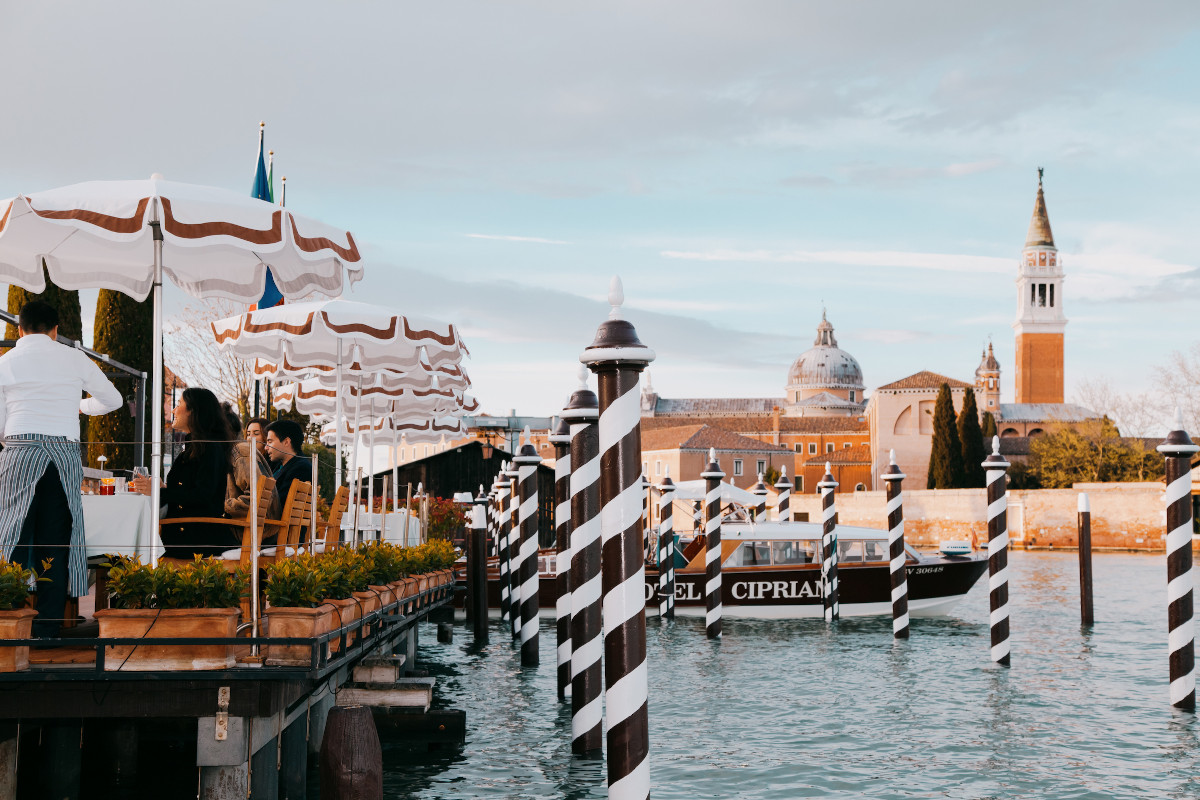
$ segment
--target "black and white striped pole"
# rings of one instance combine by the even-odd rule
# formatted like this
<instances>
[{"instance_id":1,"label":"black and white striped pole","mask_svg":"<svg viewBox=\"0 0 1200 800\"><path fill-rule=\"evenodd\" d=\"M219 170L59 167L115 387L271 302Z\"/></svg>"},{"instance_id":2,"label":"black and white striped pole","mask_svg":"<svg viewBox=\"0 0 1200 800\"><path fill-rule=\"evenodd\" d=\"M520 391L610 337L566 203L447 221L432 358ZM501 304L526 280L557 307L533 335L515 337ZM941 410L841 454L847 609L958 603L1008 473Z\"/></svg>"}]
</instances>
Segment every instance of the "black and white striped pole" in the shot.
<instances>
[{"instance_id":1,"label":"black and white striped pole","mask_svg":"<svg viewBox=\"0 0 1200 800\"><path fill-rule=\"evenodd\" d=\"M659 604L660 618L664 620L674 619L675 593L674 566L675 541L673 527L673 505L675 488L668 469L659 488L660 523L658 545L659 590Z\"/></svg>"},{"instance_id":2,"label":"black and white striped pole","mask_svg":"<svg viewBox=\"0 0 1200 800\"><path fill-rule=\"evenodd\" d=\"M786 470L786 465L781 467L781 472L780 476L774 485L777 492L776 512L776 518L778 522L786 522L791 521L790 506L790 498L791 484L787 477Z\"/></svg>"},{"instance_id":3,"label":"black and white striped pole","mask_svg":"<svg viewBox=\"0 0 1200 800\"><path fill-rule=\"evenodd\" d=\"M822 560L823 606L831 621L840 620L840 610L838 568L838 546L836 528L837 523L836 515L835 492L838 484L831 473L831 465L827 461L825 474L817 486L822 498Z\"/></svg>"},{"instance_id":4,"label":"black and white striped pole","mask_svg":"<svg viewBox=\"0 0 1200 800\"><path fill-rule=\"evenodd\" d=\"M1165 496L1167 532L1166 536L1169 664L1170 678L1169 697L1172 706L1186 710L1195 710L1194 601L1192 539L1193 516L1191 502L1190 458L1198 449L1184 429L1181 412L1176 408L1175 427L1157 449L1164 455L1166 486Z\"/></svg>"},{"instance_id":5,"label":"black and white striped pole","mask_svg":"<svg viewBox=\"0 0 1200 800\"><path fill-rule=\"evenodd\" d=\"M766 522L766 499L769 491L764 483L763 474L759 472L757 482L751 489L751 493L758 498L754 513L754 520L757 522Z\"/></svg>"},{"instance_id":6,"label":"black and white striped pole","mask_svg":"<svg viewBox=\"0 0 1200 800\"><path fill-rule=\"evenodd\" d=\"M601 553L599 476L600 470L597 397L587 386L588 369L580 366L580 387L572 395L562 413L570 425L571 569L571 642L572 752L581 755L600 752L603 744L602 672Z\"/></svg>"},{"instance_id":7,"label":"black and white striped pole","mask_svg":"<svg viewBox=\"0 0 1200 800\"><path fill-rule=\"evenodd\" d=\"M488 639L487 562L487 540L486 521L488 506L488 501L481 484L478 495L473 500L472 518L469 532L468 559L469 574L468 579L469 595L473 628L473 638L476 643L486 643Z\"/></svg>"},{"instance_id":8,"label":"black and white striped pole","mask_svg":"<svg viewBox=\"0 0 1200 800\"><path fill-rule=\"evenodd\" d=\"M905 475L896 464L894 449L889 454L889 465L881 476L886 486L886 502L889 549L890 583L894 639L909 638L909 622L906 555L904 536L902 484Z\"/></svg>"},{"instance_id":9,"label":"black and white striped pole","mask_svg":"<svg viewBox=\"0 0 1200 800\"><path fill-rule=\"evenodd\" d=\"M512 618L512 605L510 573L511 565L510 561L507 512L508 485L507 480L508 462L504 462L496 479L495 514L498 543L498 565L499 575L501 620L507 623Z\"/></svg>"},{"instance_id":10,"label":"black and white striped pole","mask_svg":"<svg viewBox=\"0 0 1200 800\"><path fill-rule=\"evenodd\" d=\"M721 470L717 461L715 448L709 448L709 461L701 477L705 480L706 496L706 514L705 527L706 541L705 578L706 636L710 639L720 638L722 634L722 610L721 516L722 490L721 481L725 475Z\"/></svg>"},{"instance_id":11,"label":"black and white striped pole","mask_svg":"<svg viewBox=\"0 0 1200 800\"><path fill-rule=\"evenodd\" d=\"M693 500L693 534L699 536L702 530L703 514L703 502L700 500Z\"/></svg>"},{"instance_id":12,"label":"black and white striped pole","mask_svg":"<svg viewBox=\"0 0 1200 800\"><path fill-rule=\"evenodd\" d=\"M488 544L488 556L497 555L499 549L496 540L497 536L495 522L495 504L496 482L493 478L493 482L486 495L487 506L486 509L486 528Z\"/></svg>"},{"instance_id":13,"label":"black and white striped pole","mask_svg":"<svg viewBox=\"0 0 1200 800\"><path fill-rule=\"evenodd\" d=\"M988 506L987 514L988 536L989 592L991 641L991 658L995 662L1006 666L1010 666L1008 565L1007 488L1006 471L1010 465L999 453L1000 441L997 435L992 442L993 451L981 465L985 468Z\"/></svg>"},{"instance_id":14,"label":"black and white striped pole","mask_svg":"<svg viewBox=\"0 0 1200 800\"><path fill-rule=\"evenodd\" d=\"M519 574L520 590L520 619L521 665L527 667L536 667L539 663L539 563L538 554L540 513L537 469L542 460L533 444L528 425L524 431L523 438L525 442L515 460L518 465L519 481L520 570Z\"/></svg>"},{"instance_id":15,"label":"black and white striped pole","mask_svg":"<svg viewBox=\"0 0 1200 800\"><path fill-rule=\"evenodd\" d=\"M557 664L557 691L560 702L566 698L571 682L571 601L570 568L571 561L570 538L571 527L570 478L570 424L560 416L549 438L555 449L555 515L556 585L558 592L556 604Z\"/></svg>"},{"instance_id":16,"label":"black and white striped pole","mask_svg":"<svg viewBox=\"0 0 1200 800\"><path fill-rule=\"evenodd\" d=\"M579 358L597 375L600 405L599 435L602 466L600 480L604 638L608 780L610 798L645 800L649 795L648 734L645 601L643 532L640 513L641 473L639 373L656 357L653 351L641 343L632 324L621 318L620 307L624 300L620 280L614 277L608 294L612 313L598 328L595 339Z\"/></svg>"},{"instance_id":17,"label":"black and white striped pole","mask_svg":"<svg viewBox=\"0 0 1200 800\"><path fill-rule=\"evenodd\" d=\"M508 490L506 515L508 522L508 535L510 608L511 632L514 639L520 639L522 622L520 609L522 601L521 565L523 556L520 546L520 515L519 470L515 457L505 474L508 481Z\"/></svg>"},{"instance_id":18,"label":"black and white striped pole","mask_svg":"<svg viewBox=\"0 0 1200 800\"><path fill-rule=\"evenodd\" d=\"M652 516L650 511L651 491L652 484L643 470L641 477L642 485L642 528L645 539L643 545L644 559L649 559L655 548L655 537L651 522Z\"/></svg>"}]
</instances>

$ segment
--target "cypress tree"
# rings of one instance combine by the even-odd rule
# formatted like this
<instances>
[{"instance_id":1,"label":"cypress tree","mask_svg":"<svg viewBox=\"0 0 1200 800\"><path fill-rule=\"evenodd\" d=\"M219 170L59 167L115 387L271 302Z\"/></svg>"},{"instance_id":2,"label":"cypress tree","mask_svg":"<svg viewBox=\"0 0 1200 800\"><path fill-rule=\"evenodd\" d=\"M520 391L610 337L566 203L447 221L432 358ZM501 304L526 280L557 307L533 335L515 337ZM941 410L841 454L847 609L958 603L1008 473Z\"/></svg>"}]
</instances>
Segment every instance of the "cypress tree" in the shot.
<instances>
[{"instance_id":1,"label":"cypress tree","mask_svg":"<svg viewBox=\"0 0 1200 800\"><path fill-rule=\"evenodd\" d=\"M957 420L957 432L961 447L964 479L962 488L981 488L985 486L985 477L982 463L986 455L974 391L967 389L964 394L964 401Z\"/></svg>"},{"instance_id":2,"label":"cypress tree","mask_svg":"<svg viewBox=\"0 0 1200 800\"><path fill-rule=\"evenodd\" d=\"M102 289L98 296L95 316L94 349L109 356L116 361L151 374L153 353L153 310L150 298L140 303L119 291ZM134 464L135 447L131 444L136 438L132 415L125 405L106 415L91 418L90 437L95 443L89 445L89 459L92 463L102 453L108 457L107 469L129 470ZM132 378L114 377L114 385L128 397L134 396L135 384ZM144 436L148 440L151 435L150 405L146 405ZM147 380L146 392L147 399L154 391ZM144 449L142 463L146 464L148 450Z\"/></svg>"},{"instance_id":3,"label":"cypress tree","mask_svg":"<svg viewBox=\"0 0 1200 800\"><path fill-rule=\"evenodd\" d=\"M935 404L931 452L927 482L927 488L936 489L962 488L963 483L963 472L962 451L957 432L955 415L950 387L944 382L940 388Z\"/></svg>"},{"instance_id":4,"label":"cypress tree","mask_svg":"<svg viewBox=\"0 0 1200 800\"><path fill-rule=\"evenodd\" d=\"M982 436L984 441L985 451L990 453L991 443L992 439L997 435L997 427L993 414L990 412L984 412L982 420Z\"/></svg>"}]
</instances>

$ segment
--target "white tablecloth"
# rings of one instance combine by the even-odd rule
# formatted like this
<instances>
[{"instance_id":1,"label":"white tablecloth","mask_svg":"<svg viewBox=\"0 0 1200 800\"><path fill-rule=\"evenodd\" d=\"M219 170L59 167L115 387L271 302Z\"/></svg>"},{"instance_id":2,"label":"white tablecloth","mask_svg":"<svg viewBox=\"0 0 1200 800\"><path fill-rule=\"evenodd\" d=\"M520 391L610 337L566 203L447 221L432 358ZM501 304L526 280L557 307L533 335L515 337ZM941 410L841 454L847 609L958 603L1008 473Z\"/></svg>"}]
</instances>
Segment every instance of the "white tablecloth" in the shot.
<instances>
[{"instance_id":1,"label":"white tablecloth","mask_svg":"<svg viewBox=\"0 0 1200 800\"><path fill-rule=\"evenodd\" d=\"M416 516L402 512L383 515L376 513L366 513L360 510L358 517L358 529L364 533L367 540L378 538L391 543L407 546L419 545L420 523ZM341 529L348 535L354 528L354 509L349 509L342 516ZM405 537L405 517L408 521L408 531ZM378 537L381 525L384 527L382 536Z\"/></svg>"},{"instance_id":2,"label":"white tablecloth","mask_svg":"<svg viewBox=\"0 0 1200 800\"><path fill-rule=\"evenodd\" d=\"M130 493L107 496L85 494L82 498L85 524L86 554L90 557L108 554L136 555L148 563L162 555L164 550L157 532L152 530L150 499L144 495Z\"/></svg>"}]
</instances>

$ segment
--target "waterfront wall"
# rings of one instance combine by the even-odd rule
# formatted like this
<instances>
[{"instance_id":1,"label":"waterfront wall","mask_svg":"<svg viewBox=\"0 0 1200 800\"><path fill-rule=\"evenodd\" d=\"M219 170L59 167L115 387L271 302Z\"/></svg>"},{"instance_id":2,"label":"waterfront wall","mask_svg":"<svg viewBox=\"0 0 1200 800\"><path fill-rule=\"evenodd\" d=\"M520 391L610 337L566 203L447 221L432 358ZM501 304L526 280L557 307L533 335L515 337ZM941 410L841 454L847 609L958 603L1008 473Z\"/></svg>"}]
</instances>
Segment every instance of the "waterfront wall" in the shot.
<instances>
[{"instance_id":1,"label":"waterfront wall","mask_svg":"<svg viewBox=\"0 0 1200 800\"><path fill-rule=\"evenodd\" d=\"M1092 549L1104 549L1164 552L1165 543L1164 485L1158 482L1139 483L1080 483L1069 489L1011 490L1008 501L1008 522L1013 548L1073 548L1077 546L1077 498L1080 491L1088 493L1092 507ZM919 548L936 548L943 540L974 540L979 546L987 542L985 489L906 491L904 495L905 540ZM839 523L886 530L886 502L883 490L837 494ZM820 497L792 494L791 507L799 519L820 520Z\"/></svg>"}]
</instances>

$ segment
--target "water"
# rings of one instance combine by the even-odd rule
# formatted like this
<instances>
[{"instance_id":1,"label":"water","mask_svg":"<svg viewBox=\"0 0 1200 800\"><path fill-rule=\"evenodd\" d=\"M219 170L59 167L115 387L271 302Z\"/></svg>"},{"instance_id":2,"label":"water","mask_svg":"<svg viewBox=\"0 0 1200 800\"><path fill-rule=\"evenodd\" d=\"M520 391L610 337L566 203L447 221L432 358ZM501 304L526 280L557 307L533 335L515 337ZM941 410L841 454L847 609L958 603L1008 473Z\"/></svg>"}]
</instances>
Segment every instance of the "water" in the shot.
<instances>
[{"instance_id":1,"label":"water","mask_svg":"<svg viewBox=\"0 0 1200 800\"><path fill-rule=\"evenodd\" d=\"M1077 562L1075 553L1012 553L1012 669L990 664L986 577L949 618L913 620L911 641L893 645L890 619L848 619L831 628L820 621L727 621L720 643L706 641L701 620L648 621L652 795L656 798L1200 798L1200 728L1194 715L1171 710L1167 697L1165 561L1161 556L1095 555L1095 629L1082 633L1079 624ZM496 623L490 646L478 651L461 625L451 645L437 645L432 626L422 626L421 665L438 677L437 704L467 710L468 740L461 753L413 753L385 742L385 796L392 798L605 798L605 762L572 758L569 745L569 706L556 703L553 623L542 623L540 670L524 672L507 633Z\"/></svg>"}]
</instances>

